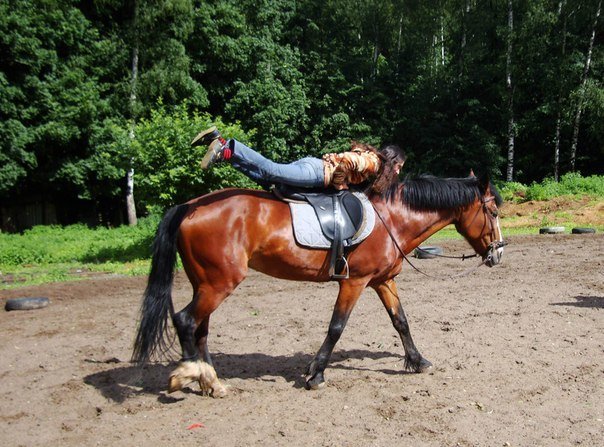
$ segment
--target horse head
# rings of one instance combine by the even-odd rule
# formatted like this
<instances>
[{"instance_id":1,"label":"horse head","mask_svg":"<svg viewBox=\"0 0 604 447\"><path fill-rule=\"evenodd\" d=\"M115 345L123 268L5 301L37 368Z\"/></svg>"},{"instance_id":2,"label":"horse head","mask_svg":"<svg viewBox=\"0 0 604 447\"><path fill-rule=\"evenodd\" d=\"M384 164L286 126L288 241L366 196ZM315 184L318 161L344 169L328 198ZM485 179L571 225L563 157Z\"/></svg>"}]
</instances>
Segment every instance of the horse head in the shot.
<instances>
[{"instance_id":1,"label":"horse head","mask_svg":"<svg viewBox=\"0 0 604 447\"><path fill-rule=\"evenodd\" d=\"M498 207L502 202L501 197L496 189L487 178L477 182L478 184L480 193L474 202L463 208L455 225L457 230L465 237L476 252L480 255L487 266L492 267L500 263L506 243L504 242L499 219L499 211Z\"/></svg>"}]
</instances>

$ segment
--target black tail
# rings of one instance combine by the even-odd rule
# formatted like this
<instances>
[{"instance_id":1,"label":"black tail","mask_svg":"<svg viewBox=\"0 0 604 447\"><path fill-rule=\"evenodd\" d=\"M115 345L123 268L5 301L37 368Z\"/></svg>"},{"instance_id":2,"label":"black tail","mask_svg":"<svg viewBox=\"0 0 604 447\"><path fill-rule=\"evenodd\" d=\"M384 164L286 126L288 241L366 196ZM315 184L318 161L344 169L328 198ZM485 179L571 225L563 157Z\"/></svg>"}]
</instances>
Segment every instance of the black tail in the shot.
<instances>
[{"instance_id":1,"label":"black tail","mask_svg":"<svg viewBox=\"0 0 604 447\"><path fill-rule=\"evenodd\" d=\"M171 295L177 251L177 235L179 227L188 209L188 205L178 205L167 211L157 230L153 245L153 252L150 272L141 307L140 319L132 357L132 361L141 364L148 362L155 353L165 353L169 348L166 342L166 335L168 328L168 316L174 313Z\"/></svg>"}]
</instances>

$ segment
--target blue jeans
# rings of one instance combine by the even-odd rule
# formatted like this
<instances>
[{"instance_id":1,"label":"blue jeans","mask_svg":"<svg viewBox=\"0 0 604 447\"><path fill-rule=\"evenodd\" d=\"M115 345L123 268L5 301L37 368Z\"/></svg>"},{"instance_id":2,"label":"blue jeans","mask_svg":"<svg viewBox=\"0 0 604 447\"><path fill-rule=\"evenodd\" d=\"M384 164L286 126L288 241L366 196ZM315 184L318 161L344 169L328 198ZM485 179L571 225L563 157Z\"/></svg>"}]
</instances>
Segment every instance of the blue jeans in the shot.
<instances>
[{"instance_id":1,"label":"blue jeans","mask_svg":"<svg viewBox=\"0 0 604 447\"><path fill-rule=\"evenodd\" d=\"M324 165L322 160L317 158L309 157L287 164L276 163L264 157L254 150L235 140L230 140L229 145L233 150L233 154L229 161L237 169L255 181L261 184L273 183L277 183L306 188L324 187Z\"/></svg>"}]
</instances>

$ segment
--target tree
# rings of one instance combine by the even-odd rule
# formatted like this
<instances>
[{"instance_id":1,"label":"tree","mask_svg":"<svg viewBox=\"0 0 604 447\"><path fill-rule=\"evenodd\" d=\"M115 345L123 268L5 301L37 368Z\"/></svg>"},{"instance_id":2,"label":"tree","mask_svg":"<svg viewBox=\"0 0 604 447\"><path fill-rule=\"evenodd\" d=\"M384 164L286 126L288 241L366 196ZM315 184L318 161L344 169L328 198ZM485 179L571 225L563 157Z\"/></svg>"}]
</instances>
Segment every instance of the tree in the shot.
<instances>
[{"instance_id":1,"label":"tree","mask_svg":"<svg viewBox=\"0 0 604 447\"><path fill-rule=\"evenodd\" d=\"M570 154L570 167L571 171L575 171L576 157L581 117L584 105L587 80L591 64L592 56L598 21L601 11L602 1L599 0L597 6L595 16L593 20L588 48L581 80L577 101L577 106L574 120L572 140Z\"/></svg>"},{"instance_id":2,"label":"tree","mask_svg":"<svg viewBox=\"0 0 604 447\"><path fill-rule=\"evenodd\" d=\"M138 206L143 212L160 211L212 190L227 187L255 187L254 183L226 163L217 165L212 170L200 171L199 162L206 149L202 147L190 148L190 135L194 134L200 129L206 128L212 123L216 124L226 138L235 138L249 144L253 135L242 130L240 125L224 123L220 118L214 118L207 114L191 114L188 110L188 105L185 101L181 106L167 108L160 103L151 113L150 118L143 118L137 122L135 130L137 137L133 143L135 156L133 162L137 167L136 174Z\"/></svg>"},{"instance_id":3,"label":"tree","mask_svg":"<svg viewBox=\"0 0 604 447\"><path fill-rule=\"evenodd\" d=\"M107 102L102 99L103 58L108 56L107 50L82 13L69 1L53 1L35 2L22 0L1 3L0 8L0 52L3 62L0 80L2 87L0 98L0 138L2 146L0 158L7 161L0 169L1 180L0 193L6 194L17 187L22 195L47 198L73 195L91 200L91 180L95 173L91 169L93 153L88 145L96 124L109 114Z\"/></svg>"},{"instance_id":4,"label":"tree","mask_svg":"<svg viewBox=\"0 0 604 447\"><path fill-rule=\"evenodd\" d=\"M121 115L128 123L130 141L122 150L130 155L125 158L125 199L129 224L136 224L136 209L134 201L134 166L132 162L135 156L131 147L136 141L135 127L138 120L150 114L158 99L166 105L177 105L186 98L192 109L206 107L208 103L206 90L191 77L191 61L185 50L185 45L193 28L193 6L191 0L154 0L142 2L135 0L128 1L108 0L99 4L89 5L87 10L90 17L98 24L101 34L113 41L124 42L122 54L118 58L124 63L115 67L114 79L123 83L114 85L112 95Z\"/></svg>"},{"instance_id":5,"label":"tree","mask_svg":"<svg viewBox=\"0 0 604 447\"><path fill-rule=\"evenodd\" d=\"M554 140L554 178L556 182L559 180L560 162L560 148L561 132L562 110L562 83L558 82L559 85L558 90L556 106L556 124ZM566 54L567 26L567 16L564 10L565 4L565 0L560 0L558 4L558 18L562 21L561 40L561 57L564 58Z\"/></svg>"},{"instance_id":6,"label":"tree","mask_svg":"<svg viewBox=\"0 0 604 447\"><path fill-rule=\"evenodd\" d=\"M514 87L512 83L512 66L513 44L513 0L508 0L508 9L507 13L508 17L507 21L508 25L507 48L506 53L506 86L508 98L508 110L507 149L507 161L506 180L509 182L513 181L514 159L515 134L514 113Z\"/></svg>"}]
</instances>

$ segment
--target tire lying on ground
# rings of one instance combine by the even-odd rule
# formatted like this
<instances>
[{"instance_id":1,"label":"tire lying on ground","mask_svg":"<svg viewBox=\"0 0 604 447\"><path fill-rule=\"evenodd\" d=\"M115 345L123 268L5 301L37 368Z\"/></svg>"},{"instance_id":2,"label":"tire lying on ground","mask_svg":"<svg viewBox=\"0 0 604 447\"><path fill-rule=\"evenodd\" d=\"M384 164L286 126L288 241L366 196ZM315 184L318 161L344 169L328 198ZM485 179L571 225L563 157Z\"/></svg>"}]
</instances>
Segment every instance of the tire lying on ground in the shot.
<instances>
[{"instance_id":1,"label":"tire lying on ground","mask_svg":"<svg viewBox=\"0 0 604 447\"><path fill-rule=\"evenodd\" d=\"M539 234L559 234L564 233L565 229L565 227L561 226L559 227L546 227L542 228L539 230Z\"/></svg>"},{"instance_id":2,"label":"tire lying on ground","mask_svg":"<svg viewBox=\"0 0 604 447\"><path fill-rule=\"evenodd\" d=\"M48 298L44 297L28 297L24 298L19 298L9 299L6 301L5 308L6 311L19 310L29 310L42 308L48 306L49 302L50 302Z\"/></svg>"},{"instance_id":3,"label":"tire lying on ground","mask_svg":"<svg viewBox=\"0 0 604 447\"><path fill-rule=\"evenodd\" d=\"M574 228L571 230L572 234L592 234L596 232L596 230L592 228Z\"/></svg>"},{"instance_id":4,"label":"tire lying on ground","mask_svg":"<svg viewBox=\"0 0 604 447\"><path fill-rule=\"evenodd\" d=\"M416 248L414 253L416 258L421 259L430 259L434 258L438 255L443 255L444 251L441 247L435 246L423 246Z\"/></svg>"}]
</instances>

